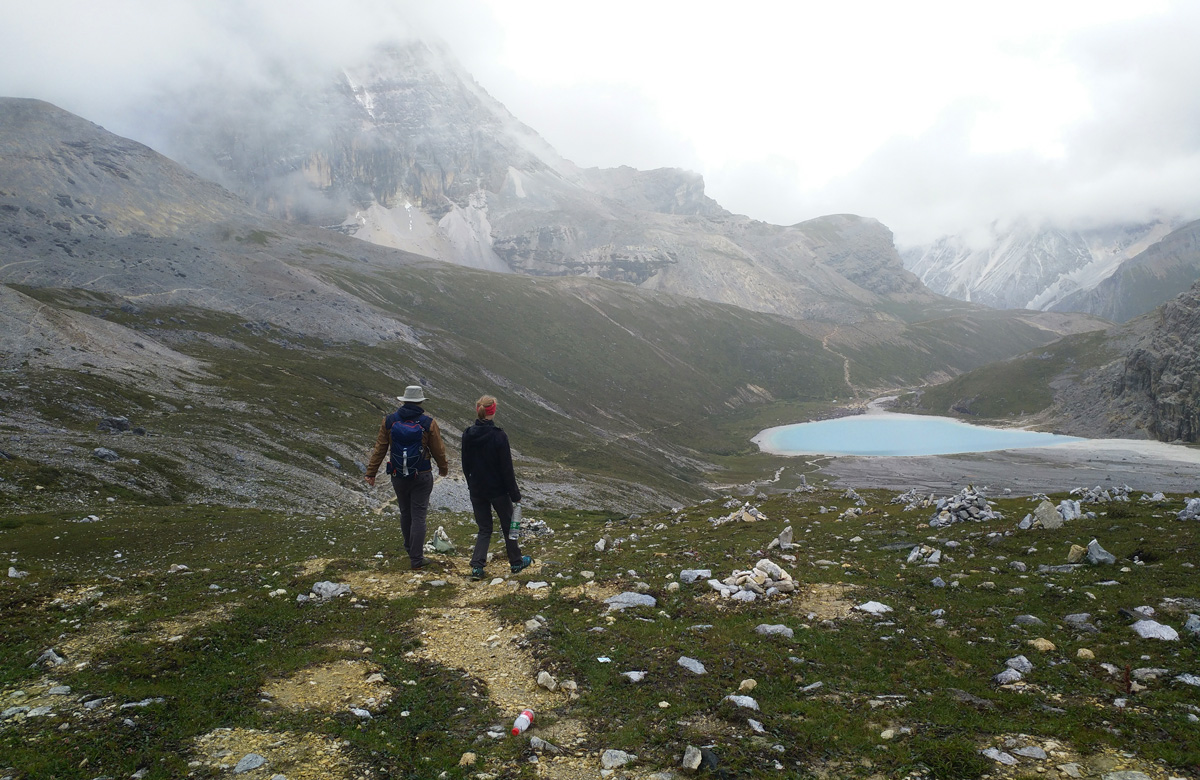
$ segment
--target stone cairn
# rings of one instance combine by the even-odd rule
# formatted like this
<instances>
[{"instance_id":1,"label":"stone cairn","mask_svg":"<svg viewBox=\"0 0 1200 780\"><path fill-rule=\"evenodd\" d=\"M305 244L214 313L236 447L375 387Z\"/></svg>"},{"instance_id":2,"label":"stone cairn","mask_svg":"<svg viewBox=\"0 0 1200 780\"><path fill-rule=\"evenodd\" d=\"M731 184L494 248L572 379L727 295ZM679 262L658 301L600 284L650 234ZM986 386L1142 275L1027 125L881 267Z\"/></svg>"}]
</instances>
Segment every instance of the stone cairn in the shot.
<instances>
[{"instance_id":1,"label":"stone cairn","mask_svg":"<svg viewBox=\"0 0 1200 780\"><path fill-rule=\"evenodd\" d=\"M1200 519L1200 498L1189 498L1186 503L1184 509L1177 513L1178 520L1193 520Z\"/></svg>"},{"instance_id":2,"label":"stone cairn","mask_svg":"<svg viewBox=\"0 0 1200 780\"><path fill-rule=\"evenodd\" d=\"M955 523L968 521L975 522L1000 519L1002 514L995 512L982 493L968 486L953 497L938 500L936 505L937 512L929 519L930 527L945 527Z\"/></svg>"},{"instance_id":3,"label":"stone cairn","mask_svg":"<svg viewBox=\"0 0 1200 780\"><path fill-rule=\"evenodd\" d=\"M917 509L927 509L935 506L938 500L935 494L931 493L927 496L918 492L916 488L912 488L904 493L896 496L890 500L889 504L904 504L904 511L909 511Z\"/></svg>"},{"instance_id":4,"label":"stone cairn","mask_svg":"<svg viewBox=\"0 0 1200 780\"><path fill-rule=\"evenodd\" d=\"M1108 489L1097 486L1088 489L1082 488L1076 488L1070 491L1071 496L1076 496L1079 502L1083 504L1093 503L1130 502L1129 495L1132 489L1128 485L1124 486Z\"/></svg>"},{"instance_id":5,"label":"stone cairn","mask_svg":"<svg viewBox=\"0 0 1200 780\"><path fill-rule=\"evenodd\" d=\"M748 502L733 510L729 515L718 518L710 518L710 522L715 526L719 526L731 522L754 522L767 520L766 515L760 512L757 507L752 507Z\"/></svg>"},{"instance_id":6,"label":"stone cairn","mask_svg":"<svg viewBox=\"0 0 1200 780\"><path fill-rule=\"evenodd\" d=\"M724 597L739 601L752 602L759 598L785 597L796 590L796 585L791 575L769 559L761 559L750 570L736 570L723 581L711 579L707 583Z\"/></svg>"},{"instance_id":7,"label":"stone cairn","mask_svg":"<svg viewBox=\"0 0 1200 780\"><path fill-rule=\"evenodd\" d=\"M867 501L856 492L853 488L848 488L841 497L846 500L850 500L854 502L855 506L862 507L867 506Z\"/></svg>"}]
</instances>

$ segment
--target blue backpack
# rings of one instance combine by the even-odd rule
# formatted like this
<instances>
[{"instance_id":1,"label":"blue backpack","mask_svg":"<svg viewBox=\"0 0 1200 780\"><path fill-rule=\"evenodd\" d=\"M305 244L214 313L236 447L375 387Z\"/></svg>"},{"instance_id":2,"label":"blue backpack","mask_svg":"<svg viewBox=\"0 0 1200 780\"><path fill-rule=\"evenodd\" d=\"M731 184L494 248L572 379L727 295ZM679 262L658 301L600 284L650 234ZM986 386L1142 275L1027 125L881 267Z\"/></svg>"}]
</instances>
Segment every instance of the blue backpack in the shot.
<instances>
[{"instance_id":1,"label":"blue backpack","mask_svg":"<svg viewBox=\"0 0 1200 780\"><path fill-rule=\"evenodd\" d=\"M429 455L425 442L425 435L430 429L432 418L426 414L414 419L399 419L393 423L390 429L391 444L389 461L387 465L387 473L407 477L421 470L429 470Z\"/></svg>"}]
</instances>

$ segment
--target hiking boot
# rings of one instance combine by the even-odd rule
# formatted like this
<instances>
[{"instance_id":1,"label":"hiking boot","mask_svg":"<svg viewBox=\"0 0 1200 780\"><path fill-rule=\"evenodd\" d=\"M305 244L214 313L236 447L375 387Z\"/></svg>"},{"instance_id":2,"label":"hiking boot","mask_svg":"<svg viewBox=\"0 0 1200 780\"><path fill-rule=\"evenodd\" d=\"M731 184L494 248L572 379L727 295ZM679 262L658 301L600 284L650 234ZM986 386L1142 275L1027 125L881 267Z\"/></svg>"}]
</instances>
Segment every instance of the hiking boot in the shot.
<instances>
[{"instance_id":1,"label":"hiking boot","mask_svg":"<svg viewBox=\"0 0 1200 780\"><path fill-rule=\"evenodd\" d=\"M429 565L429 560L424 558L420 559L422 560L416 561L412 561L410 565L412 570L416 570L421 569Z\"/></svg>"},{"instance_id":2,"label":"hiking boot","mask_svg":"<svg viewBox=\"0 0 1200 780\"><path fill-rule=\"evenodd\" d=\"M511 565L511 572L514 574L518 573L527 568L533 563L533 559L529 555L522 556L521 563Z\"/></svg>"},{"instance_id":3,"label":"hiking boot","mask_svg":"<svg viewBox=\"0 0 1200 780\"><path fill-rule=\"evenodd\" d=\"M484 579L486 576L485 570L482 568L472 568L471 572L470 579L474 581L478 581Z\"/></svg>"}]
</instances>

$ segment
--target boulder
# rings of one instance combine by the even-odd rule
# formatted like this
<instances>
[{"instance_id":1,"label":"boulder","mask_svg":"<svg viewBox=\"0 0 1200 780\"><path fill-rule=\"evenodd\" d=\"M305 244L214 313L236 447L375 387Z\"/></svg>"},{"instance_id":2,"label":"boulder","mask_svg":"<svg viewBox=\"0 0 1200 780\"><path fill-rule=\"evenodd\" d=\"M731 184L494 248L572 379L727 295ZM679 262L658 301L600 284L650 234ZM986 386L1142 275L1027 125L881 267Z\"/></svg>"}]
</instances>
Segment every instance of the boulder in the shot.
<instances>
[{"instance_id":1,"label":"boulder","mask_svg":"<svg viewBox=\"0 0 1200 780\"><path fill-rule=\"evenodd\" d=\"M1093 565L1108 564L1112 564L1116 562L1115 556L1103 549L1097 540L1093 539L1089 544L1087 550L1087 561Z\"/></svg>"},{"instance_id":2,"label":"boulder","mask_svg":"<svg viewBox=\"0 0 1200 780\"><path fill-rule=\"evenodd\" d=\"M657 603L655 598L647 594L636 593L627 591L605 599L604 603L608 605L609 611L622 611L627 608L632 607L643 606L654 607Z\"/></svg>"},{"instance_id":3,"label":"boulder","mask_svg":"<svg viewBox=\"0 0 1200 780\"><path fill-rule=\"evenodd\" d=\"M1063 524L1063 519L1053 504L1044 499L1036 508L1034 512L1034 519L1040 524L1042 528L1052 530L1061 528Z\"/></svg>"},{"instance_id":4,"label":"boulder","mask_svg":"<svg viewBox=\"0 0 1200 780\"><path fill-rule=\"evenodd\" d=\"M323 600L327 600L345 595L349 595L352 591L350 585L343 583L334 583L330 581L322 581L314 584L311 591L316 597Z\"/></svg>"},{"instance_id":5,"label":"boulder","mask_svg":"<svg viewBox=\"0 0 1200 780\"><path fill-rule=\"evenodd\" d=\"M1161 624L1153 620L1141 620L1134 623L1131 627L1142 639L1152 638L1167 641L1173 641L1178 640L1179 636L1177 632L1171 627Z\"/></svg>"}]
</instances>

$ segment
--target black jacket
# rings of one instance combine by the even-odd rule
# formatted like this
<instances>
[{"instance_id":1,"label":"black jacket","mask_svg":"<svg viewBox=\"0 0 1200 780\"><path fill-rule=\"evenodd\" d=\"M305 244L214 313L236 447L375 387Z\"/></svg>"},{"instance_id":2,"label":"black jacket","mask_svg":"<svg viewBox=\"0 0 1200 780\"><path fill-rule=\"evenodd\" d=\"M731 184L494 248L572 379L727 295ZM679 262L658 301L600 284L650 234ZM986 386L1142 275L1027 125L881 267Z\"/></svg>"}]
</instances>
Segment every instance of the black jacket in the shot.
<instances>
[{"instance_id":1,"label":"black jacket","mask_svg":"<svg viewBox=\"0 0 1200 780\"><path fill-rule=\"evenodd\" d=\"M473 425L463 431L461 452L462 468L470 493L488 499L505 494L515 503L522 500L516 482L512 462L510 447L506 433L490 420L477 420Z\"/></svg>"}]
</instances>

